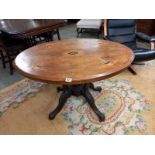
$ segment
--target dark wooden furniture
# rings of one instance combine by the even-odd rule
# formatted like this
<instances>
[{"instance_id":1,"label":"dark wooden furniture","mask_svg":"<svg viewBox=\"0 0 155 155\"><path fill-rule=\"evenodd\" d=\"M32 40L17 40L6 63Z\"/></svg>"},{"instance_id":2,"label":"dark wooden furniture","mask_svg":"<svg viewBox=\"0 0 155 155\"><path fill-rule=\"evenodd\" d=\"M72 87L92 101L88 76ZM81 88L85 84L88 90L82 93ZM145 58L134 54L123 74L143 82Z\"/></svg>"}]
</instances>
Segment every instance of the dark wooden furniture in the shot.
<instances>
[{"instance_id":1,"label":"dark wooden furniture","mask_svg":"<svg viewBox=\"0 0 155 155\"><path fill-rule=\"evenodd\" d=\"M49 116L50 119L54 119L57 114L62 108L66 101L69 96L73 95L77 96L81 95L85 97L90 106L99 118L100 121L104 121L105 117L103 113L100 112L96 106L93 98L89 91L89 87L97 91L101 91L100 87L95 88L91 82L93 82L105 79L115 75L119 73L130 66L134 58L132 50L125 46L117 43L96 39L69 39L67 40L57 41L45 43L35 46L26 50L18 55L15 60L14 64L15 68L25 76L32 79L42 81L49 83L58 84L62 84L63 86L62 88L58 88L58 91L63 91L60 97L58 106L56 108Z\"/></svg>"},{"instance_id":2,"label":"dark wooden furniture","mask_svg":"<svg viewBox=\"0 0 155 155\"><path fill-rule=\"evenodd\" d=\"M59 28L59 27L64 26L65 22L65 20L57 19L3 19L5 20L0 20L0 31L1 29L4 33L5 32L15 38L21 38L25 39L25 38L41 34L52 31Z\"/></svg>"},{"instance_id":3,"label":"dark wooden furniture","mask_svg":"<svg viewBox=\"0 0 155 155\"><path fill-rule=\"evenodd\" d=\"M8 36L6 36L1 33L0 34L0 54L2 61L3 68L7 68L6 67L7 62L9 64L10 72L11 76L13 73L13 68L12 63L14 59L16 56L17 55L22 51L27 48L24 41L19 39L13 39Z\"/></svg>"},{"instance_id":4,"label":"dark wooden furniture","mask_svg":"<svg viewBox=\"0 0 155 155\"><path fill-rule=\"evenodd\" d=\"M0 30L8 34L13 38L23 39L26 40L28 46L32 46L36 44L36 37L39 37L39 39L42 37L46 37L44 38L48 41L53 39L53 34L57 34L59 41L60 39L59 28L65 25L65 20L57 19L3 19L5 20L0 20Z\"/></svg>"},{"instance_id":5,"label":"dark wooden furniture","mask_svg":"<svg viewBox=\"0 0 155 155\"><path fill-rule=\"evenodd\" d=\"M53 35L56 34L57 34L59 40L60 40L59 27L63 26L65 24L65 20L60 20L54 19L50 20L44 19L7 19L3 20L0 20L0 30L2 31L3 35L4 36L0 38L1 40L1 47L0 45L1 50L0 53L4 69L6 65L6 63L9 63L10 69L10 73L13 74L13 72L12 61L15 55L25 48L21 47L21 45L24 46L30 47L37 44L39 42L45 41L49 41L53 40ZM7 40L8 37L8 42ZM22 45L21 43L22 41Z\"/></svg>"},{"instance_id":6,"label":"dark wooden furniture","mask_svg":"<svg viewBox=\"0 0 155 155\"><path fill-rule=\"evenodd\" d=\"M146 33L146 34L151 36L154 35L155 35L155 19L137 19L137 32L142 32Z\"/></svg>"}]
</instances>

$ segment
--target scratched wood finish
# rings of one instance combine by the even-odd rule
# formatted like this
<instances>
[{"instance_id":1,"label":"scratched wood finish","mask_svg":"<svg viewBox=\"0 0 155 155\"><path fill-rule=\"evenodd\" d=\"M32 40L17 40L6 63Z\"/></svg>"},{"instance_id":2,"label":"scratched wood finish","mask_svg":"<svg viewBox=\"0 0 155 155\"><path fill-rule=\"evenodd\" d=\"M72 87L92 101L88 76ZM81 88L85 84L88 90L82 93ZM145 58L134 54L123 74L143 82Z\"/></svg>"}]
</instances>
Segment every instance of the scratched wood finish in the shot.
<instances>
[{"instance_id":1,"label":"scratched wood finish","mask_svg":"<svg viewBox=\"0 0 155 155\"><path fill-rule=\"evenodd\" d=\"M69 39L67 40L57 41L45 43L35 46L24 51L17 56L14 62L15 68L25 76L33 79L50 83L67 84L79 84L83 83L92 82L104 79L112 76L127 68L132 62L134 58L134 54L133 54L132 50L125 46L118 43L96 39ZM69 82L65 82L66 78L73 79Z\"/></svg>"},{"instance_id":2,"label":"scratched wood finish","mask_svg":"<svg viewBox=\"0 0 155 155\"><path fill-rule=\"evenodd\" d=\"M54 29L58 28L65 25L65 20L57 19L3 19L5 20L0 20L0 30L1 30L7 33L11 36L15 38L21 38L21 39L32 36L40 34L46 32L52 31Z\"/></svg>"}]
</instances>

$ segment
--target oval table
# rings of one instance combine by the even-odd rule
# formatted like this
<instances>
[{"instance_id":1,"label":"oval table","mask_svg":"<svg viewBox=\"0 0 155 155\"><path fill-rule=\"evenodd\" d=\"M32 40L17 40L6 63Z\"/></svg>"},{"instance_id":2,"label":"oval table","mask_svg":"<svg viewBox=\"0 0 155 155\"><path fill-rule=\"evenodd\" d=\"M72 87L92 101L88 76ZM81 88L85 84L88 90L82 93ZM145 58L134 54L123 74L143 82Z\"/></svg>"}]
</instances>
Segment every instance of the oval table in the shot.
<instances>
[{"instance_id":1,"label":"oval table","mask_svg":"<svg viewBox=\"0 0 155 155\"><path fill-rule=\"evenodd\" d=\"M63 87L58 87L58 91L63 91L59 99L59 103L53 112L49 113L49 119L54 119L56 115L60 112L68 98L72 95L80 96L80 95L84 97L92 109L98 117L100 122L105 120L105 115L96 107L95 102L93 96L89 93L89 88L101 92L101 87L95 87L93 82L105 79L115 75L119 73L129 67L133 60L134 56L132 50L125 46L114 42L96 39L66 39L68 40L55 41L41 44L28 49L19 54L16 58L14 62L14 66L20 73L29 78L49 83L57 84L61 84Z\"/></svg>"}]
</instances>

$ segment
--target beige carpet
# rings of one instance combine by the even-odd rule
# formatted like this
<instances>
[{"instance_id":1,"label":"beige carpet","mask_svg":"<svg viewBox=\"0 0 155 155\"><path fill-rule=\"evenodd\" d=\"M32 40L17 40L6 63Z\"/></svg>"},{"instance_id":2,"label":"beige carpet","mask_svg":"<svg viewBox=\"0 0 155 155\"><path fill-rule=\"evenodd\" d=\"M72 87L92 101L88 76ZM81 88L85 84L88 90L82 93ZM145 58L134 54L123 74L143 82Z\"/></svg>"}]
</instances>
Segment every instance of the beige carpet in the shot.
<instances>
[{"instance_id":1,"label":"beige carpet","mask_svg":"<svg viewBox=\"0 0 155 155\"><path fill-rule=\"evenodd\" d=\"M150 61L147 65L143 66L137 65L133 66L138 75L134 76L127 70L116 76L110 79L96 83L96 85L99 85L103 87L103 90L101 94L96 93L92 92L96 100L97 105L105 112L107 120L103 123L99 123L96 118L90 110L82 97L78 98L72 96L68 101L65 107L59 115L52 121L48 121L48 115L51 110L56 106L58 101L59 95L56 91L57 85L50 85L34 84L28 80L19 82L1 91L0 92L0 108L1 112L0 123L0 134L155 134L155 63ZM16 96L12 93L16 92ZM8 107L11 103L11 105L8 109Z\"/></svg>"}]
</instances>

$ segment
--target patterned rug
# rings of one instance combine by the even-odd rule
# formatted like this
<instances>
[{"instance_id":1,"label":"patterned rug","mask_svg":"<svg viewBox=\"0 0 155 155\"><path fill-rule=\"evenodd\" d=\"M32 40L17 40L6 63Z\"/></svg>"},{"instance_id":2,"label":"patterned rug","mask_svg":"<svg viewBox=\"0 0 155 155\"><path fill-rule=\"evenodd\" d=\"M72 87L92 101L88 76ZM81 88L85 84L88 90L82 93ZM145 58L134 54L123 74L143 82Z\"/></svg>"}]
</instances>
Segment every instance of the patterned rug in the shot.
<instances>
[{"instance_id":1,"label":"patterned rug","mask_svg":"<svg viewBox=\"0 0 155 155\"><path fill-rule=\"evenodd\" d=\"M82 98L72 97L69 99L65 107L64 118L65 120L69 122L68 128L71 134L130 134L133 132L138 132L142 133L145 132L147 125L142 115L146 110L149 110L149 105L147 101L143 95L140 92L136 91L129 81L125 80L107 80L96 83L96 85L103 87L102 88L102 92L100 93L91 92L95 98L96 104L101 111L105 113L106 117L106 121L104 122L99 122L96 116Z\"/></svg>"},{"instance_id":2,"label":"patterned rug","mask_svg":"<svg viewBox=\"0 0 155 155\"><path fill-rule=\"evenodd\" d=\"M63 133L64 134L109 134L147 134L148 123L145 119L145 114L150 111L150 105L146 99L143 94L136 90L133 86L128 80L114 79L109 79L95 83L96 86L101 86L103 90L99 93L92 91L91 92L95 98L96 104L101 111L105 113L106 117L106 122L99 122L95 114L91 110L83 97L74 97L69 98L64 108L61 113L57 117L65 118L60 122L67 132ZM25 79L5 89L0 92L0 110L1 114L8 109L9 106L16 107L20 108L17 106L21 104L27 103L32 104L30 103L34 102L39 105L42 100L41 95L46 97L44 94L50 95L50 91L53 90L53 85L50 85L38 82L33 81L28 79ZM47 98L47 103L51 102ZM34 97L36 101L32 101ZM0 124L1 127L1 121Z\"/></svg>"},{"instance_id":3,"label":"patterned rug","mask_svg":"<svg viewBox=\"0 0 155 155\"><path fill-rule=\"evenodd\" d=\"M34 96L39 90L45 86L47 85L44 83L38 82L25 78L25 79L18 82L9 87L6 88L0 91L0 115L9 108L9 106L15 107L19 105L22 102L28 97L30 96Z\"/></svg>"}]
</instances>

